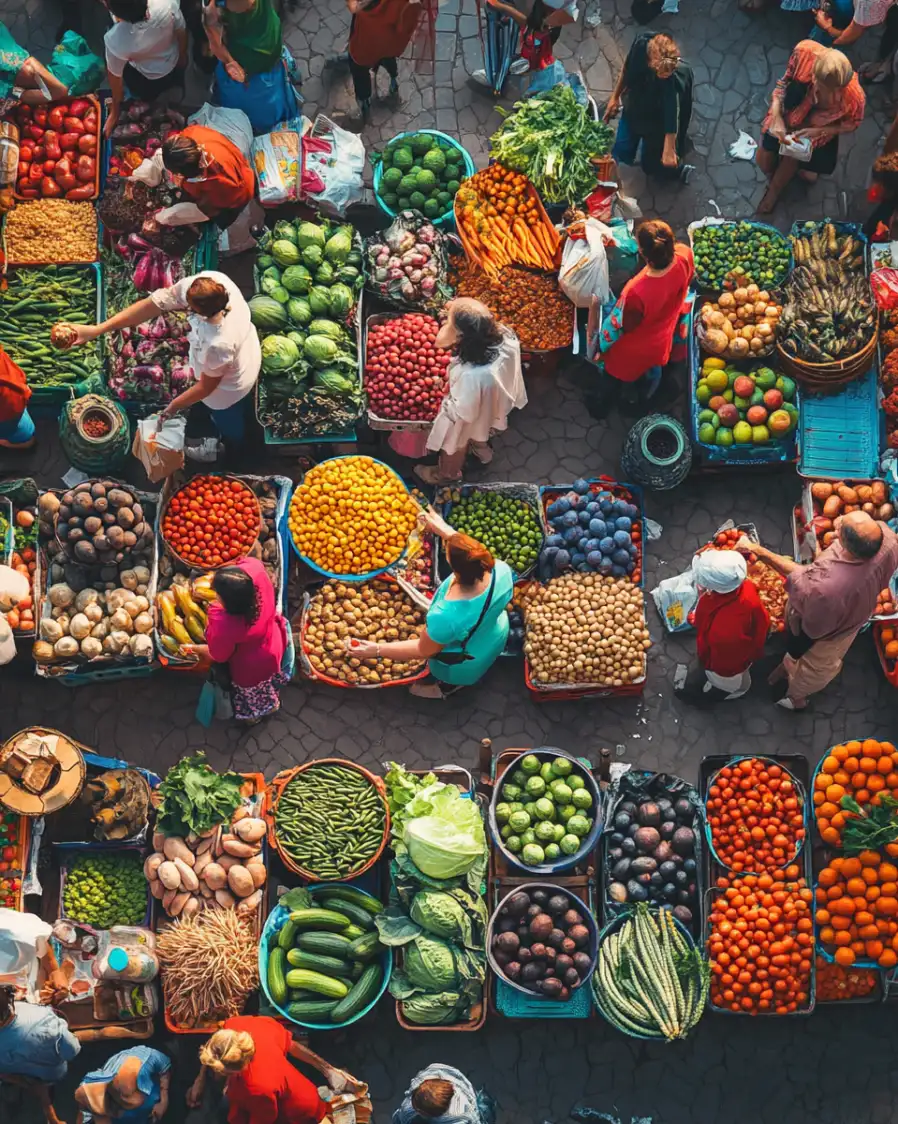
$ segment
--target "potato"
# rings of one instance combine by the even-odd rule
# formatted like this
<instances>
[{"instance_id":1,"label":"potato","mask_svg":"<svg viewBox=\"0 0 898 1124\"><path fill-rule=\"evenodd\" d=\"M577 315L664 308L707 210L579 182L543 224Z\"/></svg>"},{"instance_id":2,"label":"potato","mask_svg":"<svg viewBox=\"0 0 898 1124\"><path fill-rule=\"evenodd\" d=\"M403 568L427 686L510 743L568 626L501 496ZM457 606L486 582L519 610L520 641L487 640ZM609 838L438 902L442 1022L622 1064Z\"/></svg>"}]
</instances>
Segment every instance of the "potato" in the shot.
<instances>
[{"instance_id":1,"label":"potato","mask_svg":"<svg viewBox=\"0 0 898 1124\"><path fill-rule=\"evenodd\" d=\"M822 535L826 532L834 529L834 525L832 520L828 518L820 516L814 518L814 527L818 535Z\"/></svg>"},{"instance_id":2,"label":"potato","mask_svg":"<svg viewBox=\"0 0 898 1124\"><path fill-rule=\"evenodd\" d=\"M844 504L842 515L850 514L860 510L860 504Z\"/></svg>"},{"instance_id":3,"label":"potato","mask_svg":"<svg viewBox=\"0 0 898 1124\"><path fill-rule=\"evenodd\" d=\"M166 858L170 860L179 859L186 863L189 867L193 867L195 863L195 855L187 846L183 839L179 837L166 837L163 849Z\"/></svg>"},{"instance_id":4,"label":"potato","mask_svg":"<svg viewBox=\"0 0 898 1124\"><path fill-rule=\"evenodd\" d=\"M837 492L841 500L846 504L857 504L859 500L858 495L854 488L847 485L842 485L838 487Z\"/></svg>"},{"instance_id":5,"label":"potato","mask_svg":"<svg viewBox=\"0 0 898 1124\"><path fill-rule=\"evenodd\" d=\"M877 518L882 521L887 521L895 517L895 507L890 503L883 503L878 509L877 514Z\"/></svg>"},{"instance_id":6,"label":"potato","mask_svg":"<svg viewBox=\"0 0 898 1124\"><path fill-rule=\"evenodd\" d=\"M886 484L880 480L874 480L871 485L872 499L874 503L881 504L887 502L889 498Z\"/></svg>"},{"instance_id":7,"label":"potato","mask_svg":"<svg viewBox=\"0 0 898 1124\"><path fill-rule=\"evenodd\" d=\"M834 519L841 514L843 505L841 498L837 495L831 495L825 502L823 506L823 515L828 518Z\"/></svg>"},{"instance_id":8,"label":"potato","mask_svg":"<svg viewBox=\"0 0 898 1124\"><path fill-rule=\"evenodd\" d=\"M181 876L178 868L173 861L165 861L158 866L157 875L160 880L168 890L177 890L181 883Z\"/></svg>"},{"instance_id":9,"label":"potato","mask_svg":"<svg viewBox=\"0 0 898 1124\"><path fill-rule=\"evenodd\" d=\"M173 861L180 874L180 884L183 890L191 892L198 890L199 884L199 880L193 869L185 862L180 858L175 858Z\"/></svg>"},{"instance_id":10,"label":"potato","mask_svg":"<svg viewBox=\"0 0 898 1124\"><path fill-rule=\"evenodd\" d=\"M813 499L823 502L829 498L833 493L833 485L828 482L819 481L814 483L811 488L811 492Z\"/></svg>"},{"instance_id":11,"label":"potato","mask_svg":"<svg viewBox=\"0 0 898 1124\"><path fill-rule=\"evenodd\" d=\"M203 881L214 891L221 889L227 886L227 872L218 863L210 863L205 868L202 874Z\"/></svg>"},{"instance_id":12,"label":"potato","mask_svg":"<svg viewBox=\"0 0 898 1124\"><path fill-rule=\"evenodd\" d=\"M261 904L262 900L262 891L259 889L249 896L245 898L238 904L237 909L238 914L243 915L247 915L256 911Z\"/></svg>"},{"instance_id":13,"label":"potato","mask_svg":"<svg viewBox=\"0 0 898 1124\"><path fill-rule=\"evenodd\" d=\"M260 845L246 843L238 839L223 838L222 842L222 846L226 854L240 858L246 858L259 853Z\"/></svg>"},{"instance_id":14,"label":"potato","mask_svg":"<svg viewBox=\"0 0 898 1124\"><path fill-rule=\"evenodd\" d=\"M871 486L862 484L856 486L855 490L861 503L871 502L873 499L873 490Z\"/></svg>"},{"instance_id":15,"label":"potato","mask_svg":"<svg viewBox=\"0 0 898 1124\"><path fill-rule=\"evenodd\" d=\"M159 853L155 853L147 857L144 864L144 874L147 880L151 882L156 879L159 866L165 861L165 856Z\"/></svg>"},{"instance_id":16,"label":"potato","mask_svg":"<svg viewBox=\"0 0 898 1124\"><path fill-rule=\"evenodd\" d=\"M194 916L199 912L202 907L201 899L191 895L181 911L180 916L183 918L189 918Z\"/></svg>"},{"instance_id":17,"label":"potato","mask_svg":"<svg viewBox=\"0 0 898 1124\"><path fill-rule=\"evenodd\" d=\"M157 900L161 900L166 892L166 889L162 883L158 878L153 878L148 884L151 895Z\"/></svg>"},{"instance_id":18,"label":"potato","mask_svg":"<svg viewBox=\"0 0 898 1124\"><path fill-rule=\"evenodd\" d=\"M198 877L203 874L204 870L214 861L211 854L208 850L202 854L197 856L193 871Z\"/></svg>"},{"instance_id":19,"label":"potato","mask_svg":"<svg viewBox=\"0 0 898 1124\"><path fill-rule=\"evenodd\" d=\"M255 888L259 888L264 885L267 879L267 872L265 866L260 862L248 862L245 869L250 873Z\"/></svg>"},{"instance_id":20,"label":"potato","mask_svg":"<svg viewBox=\"0 0 898 1124\"><path fill-rule=\"evenodd\" d=\"M876 506L871 502L865 502L861 504L861 510L867 514L871 515L871 517L875 517L876 510Z\"/></svg>"},{"instance_id":21,"label":"potato","mask_svg":"<svg viewBox=\"0 0 898 1124\"><path fill-rule=\"evenodd\" d=\"M822 541L822 545L824 549L832 544L836 537L835 532L827 532L823 537Z\"/></svg>"},{"instance_id":22,"label":"potato","mask_svg":"<svg viewBox=\"0 0 898 1124\"><path fill-rule=\"evenodd\" d=\"M167 908L169 915L173 917L178 917L186 905L188 901L192 898L192 894L188 892L182 892L175 895Z\"/></svg>"},{"instance_id":23,"label":"potato","mask_svg":"<svg viewBox=\"0 0 898 1124\"><path fill-rule=\"evenodd\" d=\"M255 888L252 876L246 868L240 865L235 865L229 870L227 875L228 881L228 888L236 897L241 898L247 897L254 892Z\"/></svg>"},{"instance_id":24,"label":"potato","mask_svg":"<svg viewBox=\"0 0 898 1124\"><path fill-rule=\"evenodd\" d=\"M267 830L267 826L264 820L257 818L246 818L239 821L235 826L235 833L243 842L251 844L256 843L263 839Z\"/></svg>"},{"instance_id":25,"label":"potato","mask_svg":"<svg viewBox=\"0 0 898 1124\"><path fill-rule=\"evenodd\" d=\"M218 889L215 893L215 899L219 906L228 909L232 909L236 907L237 903L237 899L226 889Z\"/></svg>"}]
</instances>

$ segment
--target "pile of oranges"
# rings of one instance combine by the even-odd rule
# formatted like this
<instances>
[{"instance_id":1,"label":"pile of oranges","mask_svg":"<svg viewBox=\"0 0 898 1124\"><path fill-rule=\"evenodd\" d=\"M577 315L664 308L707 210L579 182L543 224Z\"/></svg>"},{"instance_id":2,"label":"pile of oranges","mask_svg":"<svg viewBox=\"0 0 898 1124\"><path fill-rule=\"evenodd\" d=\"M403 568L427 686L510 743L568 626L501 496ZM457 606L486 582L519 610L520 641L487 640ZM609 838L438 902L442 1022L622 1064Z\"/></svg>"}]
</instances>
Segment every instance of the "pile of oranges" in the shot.
<instances>
[{"instance_id":1,"label":"pile of oranges","mask_svg":"<svg viewBox=\"0 0 898 1124\"><path fill-rule=\"evenodd\" d=\"M805 836L801 794L788 771L771 760L751 757L721 768L709 788L706 807L714 849L720 861L732 871L761 873L784 866L795 858Z\"/></svg>"},{"instance_id":2,"label":"pile of oranges","mask_svg":"<svg viewBox=\"0 0 898 1124\"><path fill-rule=\"evenodd\" d=\"M856 740L835 746L825 758L815 779L813 796L817 828L821 839L826 845L841 846L843 827L852 814L842 809L841 800L843 796L852 796L859 805L879 805L882 793L886 792L898 797L898 749L891 743L867 739L863 741ZM887 849L892 857L898 857L898 846L889 843Z\"/></svg>"},{"instance_id":3,"label":"pile of oranges","mask_svg":"<svg viewBox=\"0 0 898 1124\"><path fill-rule=\"evenodd\" d=\"M761 874L719 878L710 916L708 947L711 971L710 997L714 1006L736 1012L752 1014L767 1013L786 1014L806 1009L809 1002L814 941L812 911L812 892L801 877L798 865L792 864L783 869Z\"/></svg>"},{"instance_id":4,"label":"pile of oranges","mask_svg":"<svg viewBox=\"0 0 898 1124\"><path fill-rule=\"evenodd\" d=\"M823 1002L841 1001L865 997L875 992L879 986L879 973L874 969L847 968L818 956L816 960L816 996L818 1001Z\"/></svg>"},{"instance_id":5,"label":"pile of oranges","mask_svg":"<svg viewBox=\"0 0 898 1124\"><path fill-rule=\"evenodd\" d=\"M836 857L818 874L815 919L819 927L819 939L840 966L851 967L859 959L870 961L883 968L898 966L898 865L884 860L877 851L863 851L856 857Z\"/></svg>"},{"instance_id":6,"label":"pile of oranges","mask_svg":"<svg viewBox=\"0 0 898 1124\"><path fill-rule=\"evenodd\" d=\"M289 514L289 527L298 551L322 570L339 575L363 574L385 568L401 556L417 520L419 509L396 474L384 464L365 456L349 456L324 461L310 470L292 497Z\"/></svg>"}]
</instances>

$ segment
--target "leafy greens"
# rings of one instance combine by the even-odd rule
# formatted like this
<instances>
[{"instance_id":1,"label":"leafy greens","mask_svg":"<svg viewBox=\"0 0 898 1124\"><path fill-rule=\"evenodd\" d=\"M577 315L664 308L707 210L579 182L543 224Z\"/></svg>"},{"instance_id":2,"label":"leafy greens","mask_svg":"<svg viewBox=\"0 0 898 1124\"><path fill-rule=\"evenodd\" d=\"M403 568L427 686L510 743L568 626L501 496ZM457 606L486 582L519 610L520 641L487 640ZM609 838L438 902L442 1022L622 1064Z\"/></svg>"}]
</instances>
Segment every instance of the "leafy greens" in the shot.
<instances>
[{"instance_id":1,"label":"leafy greens","mask_svg":"<svg viewBox=\"0 0 898 1124\"><path fill-rule=\"evenodd\" d=\"M228 821L240 803L243 780L239 774L229 772L218 774L206 763L204 753L182 760L167 773L158 790L162 798L157 820L158 830L169 836L185 837L192 832L198 835Z\"/></svg>"}]
</instances>

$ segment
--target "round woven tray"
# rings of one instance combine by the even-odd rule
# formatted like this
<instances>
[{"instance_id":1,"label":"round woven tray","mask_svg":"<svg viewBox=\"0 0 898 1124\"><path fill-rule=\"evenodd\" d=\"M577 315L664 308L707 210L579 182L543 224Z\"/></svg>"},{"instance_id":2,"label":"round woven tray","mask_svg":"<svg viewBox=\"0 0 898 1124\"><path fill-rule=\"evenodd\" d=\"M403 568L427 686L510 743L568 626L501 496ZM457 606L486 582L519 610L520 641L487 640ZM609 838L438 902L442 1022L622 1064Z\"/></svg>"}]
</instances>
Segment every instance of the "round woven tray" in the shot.
<instances>
[{"instance_id":1,"label":"round woven tray","mask_svg":"<svg viewBox=\"0 0 898 1124\"><path fill-rule=\"evenodd\" d=\"M217 564L207 561L200 564L192 562L183 557L172 545L162 530L166 513L173 499L191 483L189 481L169 497L161 513L159 528L160 537L167 551L179 562L190 570L215 570L228 565L232 565L248 554L253 544L242 554ZM259 499L247 483L238 476L229 474L210 474L223 481L237 481L252 497L256 514L257 527L256 540L263 525L263 518Z\"/></svg>"},{"instance_id":2,"label":"round woven tray","mask_svg":"<svg viewBox=\"0 0 898 1124\"><path fill-rule=\"evenodd\" d=\"M808 389L823 393L835 393L847 384L866 373L875 361L879 332L877 328L865 346L854 355L842 360L819 364L806 361L790 354L778 343L777 350L778 361L782 370L800 382Z\"/></svg>"}]
</instances>

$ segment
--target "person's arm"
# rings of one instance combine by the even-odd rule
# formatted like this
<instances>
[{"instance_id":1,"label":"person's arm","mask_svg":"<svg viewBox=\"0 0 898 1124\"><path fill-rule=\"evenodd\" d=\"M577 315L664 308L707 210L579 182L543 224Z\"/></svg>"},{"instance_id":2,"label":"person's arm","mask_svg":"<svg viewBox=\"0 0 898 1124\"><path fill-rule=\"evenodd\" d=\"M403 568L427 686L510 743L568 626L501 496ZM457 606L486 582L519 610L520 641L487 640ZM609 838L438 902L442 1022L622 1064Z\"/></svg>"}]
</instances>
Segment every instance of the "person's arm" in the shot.
<instances>
[{"instance_id":1,"label":"person's arm","mask_svg":"<svg viewBox=\"0 0 898 1124\"><path fill-rule=\"evenodd\" d=\"M859 24L853 18L846 28L841 29L835 27L831 18L826 14L818 9L815 15L817 25L831 37L833 41L828 45L835 48L839 48L850 45L860 39L867 29L865 25Z\"/></svg>"},{"instance_id":2,"label":"person's arm","mask_svg":"<svg viewBox=\"0 0 898 1124\"><path fill-rule=\"evenodd\" d=\"M110 332L137 326L159 315L162 310L155 304L151 298L143 298L100 324L96 325L82 325L78 324L66 325L75 331L76 337L72 346L82 345Z\"/></svg>"},{"instance_id":3,"label":"person's arm","mask_svg":"<svg viewBox=\"0 0 898 1124\"><path fill-rule=\"evenodd\" d=\"M322 1058L303 1044L293 1039L288 1049L288 1053L291 1058L308 1065L320 1072L330 1086L334 1087L334 1079L342 1082L348 1075L332 1066Z\"/></svg>"},{"instance_id":4,"label":"person's arm","mask_svg":"<svg viewBox=\"0 0 898 1124\"><path fill-rule=\"evenodd\" d=\"M527 17L511 5L502 2L502 0L487 0L488 5L511 19L522 27L527 25Z\"/></svg>"},{"instance_id":5,"label":"person's arm","mask_svg":"<svg viewBox=\"0 0 898 1124\"><path fill-rule=\"evenodd\" d=\"M159 1076L160 1095L159 1100L150 1113L150 1121L157 1121L161 1119L167 1111L169 1099L169 1091L171 1072L170 1068Z\"/></svg>"},{"instance_id":6,"label":"person's arm","mask_svg":"<svg viewBox=\"0 0 898 1124\"><path fill-rule=\"evenodd\" d=\"M179 48L178 68L185 68L188 61L188 37L186 23L183 23L175 28L175 38Z\"/></svg>"},{"instance_id":7,"label":"person's arm","mask_svg":"<svg viewBox=\"0 0 898 1124\"><path fill-rule=\"evenodd\" d=\"M216 8L214 0L210 0L203 8L203 23L212 53L222 64L227 74L232 80L242 83L246 81L246 73L231 55L227 48L224 38L224 30Z\"/></svg>"},{"instance_id":8,"label":"person's arm","mask_svg":"<svg viewBox=\"0 0 898 1124\"><path fill-rule=\"evenodd\" d=\"M346 641L347 653L351 656L359 658L387 658L399 662L410 662L432 658L442 651L443 646L434 642L429 636L426 630L417 638L405 641L377 642L359 640L352 638Z\"/></svg>"},{"instance_id":9,"label":"person's arm","mask_svg":"<svg viewBox=\"0 0 898 1124\"><path fill-rule=\"evenodd\" d=\"M424 524L425 528L438 536L445 541L455 533L455 530L430 506L424 514Z\"/></svg>"},{"instance_id":10,"label":"person's arm","mask_svg":"<svg viewBox=\"0 0 898 1124\"><path fill-rule=\"evenodd\" d=\"M28 57L16 76L15 84L25 89L20 99L23 104L30 105L45 105L51 100L61 100L68 96L67 86L62 82L34 57ZM49 99L38 86L38 76L50 93Z\"/></svg>"},{"instance_id":11,"label":"person's arm","mask_svg":"<svg viewBox=\"0 0 898 1124\"><path fill-rule=\"evenodd\" d=\"M768 131L777 139L783 140L786 134L786 126L783 107L786 88L793 77L797 66L797 52L793 51L783 76L776 84L770 102L770 127Z\"/></svg>"},{"instance_id":12,"label":"person's arm","mask_svg":"<svg viewBox=\"0 0 898 1124\"><path fill-rule=\"evenodd\" d=\"M612 119L617 113L620 107L621 100L623 95L627 89L627 64L629 60L629 54L622 67L618 79L607 103L603 119L606 123Z\"/></svg>"},{"instance_id":13,"label":"person's arm","mask_svg":"<svg viewBox=\"0 0 898 1124\"><path fill-rule=\"evenodd\" d=\"M747 536L742 535L735 545L735 549L744 554L754 554L781 575L787 578L792 572L804 568L792 559L775 553L758 544L754 543Z\"/></svg>"},{"instance_id":14,"label":"person's arm","mask_svg":"<svg viewBox=\"0 0 898 1124\"><path fill-rule=\"evenodd\" d=\"M107 76L112 96L107 118L104 128L104 137L108 139L118 124L121 108L125 95L123 78L122 74L115 75L107 63Z\"/></svg>"},{"instance_id":15,"label":"person's arm","mask_svg":"<svg viewBox=\"0 0 898 1124\"><path fill-rule=\"evenodd\" d=\"M549 28L561 27L576 22L572 14L565 8L554 10L545 20L545 26Z\"/></svg>"},{"instance_id":16,"label":"person's arm","mask_svg":"<svg viewBox=\"0 0 898 1124\"><path fill-rule=\"evenodd\" d=\"M200 1070L192 1085L189 1088L186 1095L186 1103L188 1108L195 1109L199 1107L202 1103L205 1091L207 1076L207 1066L201 1065Z\"/></svg>"},{"instance_id":17,"label":"person's arm","mask_svg":"<svg viewBox=\"0 0 898 1124\"><path fill-rule=\"evenodd\" d=\"M181 411L185 410L208 397L219 386L220 378L214 378L203 372L194 384L171 401L159 414L162 419L168 418ZM222 659L217 662L224 662Z\"/></svg>"}]
</instances>

